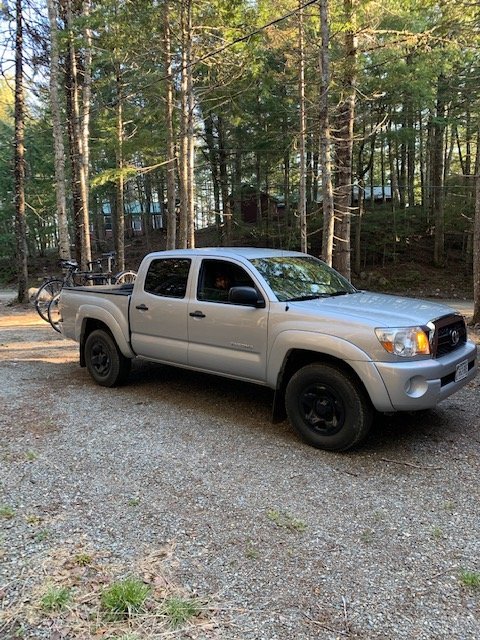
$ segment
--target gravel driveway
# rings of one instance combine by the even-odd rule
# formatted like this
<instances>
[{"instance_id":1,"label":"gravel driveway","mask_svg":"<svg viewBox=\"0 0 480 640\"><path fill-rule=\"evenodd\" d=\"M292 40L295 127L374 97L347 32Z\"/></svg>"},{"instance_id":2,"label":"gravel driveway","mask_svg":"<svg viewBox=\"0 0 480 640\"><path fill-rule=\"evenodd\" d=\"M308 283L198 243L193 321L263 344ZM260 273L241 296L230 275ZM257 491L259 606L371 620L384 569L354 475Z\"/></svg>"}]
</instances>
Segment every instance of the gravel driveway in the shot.
<instances>
[{"instance_id":1,"label":"gravel driveway","mask_svg":"<svg viewBox=\"0 0 480 640\"><path fill-rule=\"evenodd\" d=\"M286 423L272 425L269 420L271 391L161 366L135 365L128 386L112 390L97 387L77 364L77 345L61 338L29 308L12 308L0 301L1 439L0 485L0 638L90 639L209 638L270 640L355 638L395 640L480 639L480 434L479 380L428 414L379 417L367 443L358 451L340 454L318 451L300 442ZM141 580L150 590L142 612L129 618L107 616L101 594L128 576ZM173 598L196 605L184 621L173 622L165 605ZM63 589L69 594L65 606L48 606L46 597Z\"/></svg>"}]
</instances>

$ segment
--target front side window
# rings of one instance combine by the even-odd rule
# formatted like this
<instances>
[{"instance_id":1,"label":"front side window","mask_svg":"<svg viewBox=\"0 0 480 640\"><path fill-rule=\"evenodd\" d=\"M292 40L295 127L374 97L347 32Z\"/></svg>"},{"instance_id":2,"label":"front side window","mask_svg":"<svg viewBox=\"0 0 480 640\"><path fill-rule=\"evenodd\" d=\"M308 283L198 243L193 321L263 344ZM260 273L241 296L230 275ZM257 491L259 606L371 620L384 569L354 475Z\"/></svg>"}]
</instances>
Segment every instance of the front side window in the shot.
<instances>
[{"instance_id":1,"label":"front side window","mask_svg":"<svg viewBox=\"0 0 480 640\"><path fill-rule=\"evenodd\" d=\"M273 257L254 259L252 263L266 280L277 297L279 301L298 301L353 293L357 290L342 276L323 262L311 256L286 256L284 257Z\"/></svg>"},{"instance_id":2,"label":"front side window","mask_svg":"<svg viewBox=\"0 0 480 640\"><path fill-rule=\"evenodd\" d=\"M153 260L149 267L145 281L144 290L149 293L160 296L176 298L184 298L186 294L188 276L191 263L189 259L166 258L164 259Z\"/></svg>"},{"instance_id":3,"label":"front side window","mask_svg":"<svg viewBox=\"0 0 480 640\"><path fill-rule=\"evenodd\" d=\"M228 302L230 287L243 286L255 287L254 282L245 270L241 267L232 263L221 260L204 259L201 268L197 293L198 300L216 302Z\"/></svg>"}]
</instances>

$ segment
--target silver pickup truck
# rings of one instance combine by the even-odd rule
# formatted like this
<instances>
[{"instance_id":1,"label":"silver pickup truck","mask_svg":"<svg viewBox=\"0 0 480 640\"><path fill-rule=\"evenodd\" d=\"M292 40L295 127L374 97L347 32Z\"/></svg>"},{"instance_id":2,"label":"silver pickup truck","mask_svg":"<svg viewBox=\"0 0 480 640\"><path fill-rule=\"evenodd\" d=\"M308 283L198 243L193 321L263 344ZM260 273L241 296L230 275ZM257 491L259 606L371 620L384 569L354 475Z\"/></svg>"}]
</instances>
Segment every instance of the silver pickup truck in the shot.
<instances>
[{"instance_id":1,"label":"silver pickup truck","mask_svg":"<svg viewBox=\"0 0 480 640\"><path fill-rule=\"evenodd\" d=\"M62 291L59 303L61 332L80 343L80 362L98 384L109 387L125 382L134 357L260 384L274 389L274 419L288 418L301 437L315 447L343 451L360 443L368 433L374 412L411 411L431 408L474 378L477 370L476 346L468 340L464 318L445 305L359 290L317 258L297 252L255 248L213 248L155 252L144 257L133 285L68 288Z\"/></svg>"}]
</instances>

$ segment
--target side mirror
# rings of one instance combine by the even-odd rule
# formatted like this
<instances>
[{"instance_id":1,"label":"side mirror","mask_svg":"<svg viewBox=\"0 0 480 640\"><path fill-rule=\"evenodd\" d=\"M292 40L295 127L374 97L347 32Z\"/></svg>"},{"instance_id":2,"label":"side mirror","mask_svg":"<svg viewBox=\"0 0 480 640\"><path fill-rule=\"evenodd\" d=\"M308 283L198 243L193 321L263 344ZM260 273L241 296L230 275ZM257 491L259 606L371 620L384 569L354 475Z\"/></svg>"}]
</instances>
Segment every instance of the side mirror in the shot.
<instances>
[{"instance_id":1,"label":"side mirror","mask_svg":"<svg viewBox=\"0 0 480 640\"><path fill-rule=\"evenodd\" d=\"M254 287L242 286L230 287L228 299L230 303L258 308L265 308L265 301L259 295L257 291Z\"/></svg>"}]
</instances>

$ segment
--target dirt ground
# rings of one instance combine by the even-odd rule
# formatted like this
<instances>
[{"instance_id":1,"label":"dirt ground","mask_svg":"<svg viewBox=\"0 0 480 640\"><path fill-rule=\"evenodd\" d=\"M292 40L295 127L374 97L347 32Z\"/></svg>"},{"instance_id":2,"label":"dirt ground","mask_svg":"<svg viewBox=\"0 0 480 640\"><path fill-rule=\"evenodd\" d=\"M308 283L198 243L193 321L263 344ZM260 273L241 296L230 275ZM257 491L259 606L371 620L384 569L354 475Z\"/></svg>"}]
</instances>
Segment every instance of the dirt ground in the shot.
<instances>
[{"instance_id":1,"label":"dirt ground","mask_svg":"<svg viewBox=\"0 0 480 640\"><path fill-rule=\"evenodd\" d=\"M113 390L97 387L78 365L77 345L60 337L28 307L11 307L0 299L0 637L54 640L184 638L242 640L301 640L351 638L366 640L477 640L480 636L480 493L480 400L478 379L429 413L379 417L365 446L343 455L318 451L300 442L286 423L272 425L269 419L271 395L268 390L159 366L135 364L128 386ZM102 594L107 586L133 575L150 589L143 614L113 621L102 608ZM172 595L197 607L188 619L174 625L166 612ZM63 587L70 596L65 607L47 608L45 596Z\"/></svg>"}]
</instances>

